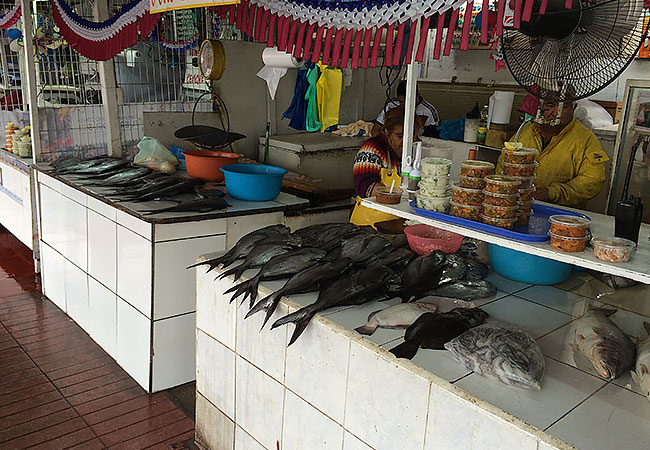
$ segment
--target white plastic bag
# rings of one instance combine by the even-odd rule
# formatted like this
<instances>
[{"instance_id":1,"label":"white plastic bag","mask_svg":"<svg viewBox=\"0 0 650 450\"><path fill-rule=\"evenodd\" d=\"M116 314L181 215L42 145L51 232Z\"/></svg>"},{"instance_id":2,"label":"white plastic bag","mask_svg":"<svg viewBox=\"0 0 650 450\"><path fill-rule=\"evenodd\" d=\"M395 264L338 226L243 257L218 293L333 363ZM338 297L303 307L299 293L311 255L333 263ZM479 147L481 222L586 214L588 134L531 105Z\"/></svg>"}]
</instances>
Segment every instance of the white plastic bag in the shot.
<instances>
[{"instance_id":1,"label":"white plastic bag","mask_svg":"<svg viewBox=\"0 0 650 450\"><path fill-rule=\"evenodd\" d=\"M140 151L135 156L133 161L135 164L142 165L161 172L168 173L175 173L175 167L179 162L175 155L165 147L155 138L144 136L137 145Z\"/></svg>"}]
</instances>

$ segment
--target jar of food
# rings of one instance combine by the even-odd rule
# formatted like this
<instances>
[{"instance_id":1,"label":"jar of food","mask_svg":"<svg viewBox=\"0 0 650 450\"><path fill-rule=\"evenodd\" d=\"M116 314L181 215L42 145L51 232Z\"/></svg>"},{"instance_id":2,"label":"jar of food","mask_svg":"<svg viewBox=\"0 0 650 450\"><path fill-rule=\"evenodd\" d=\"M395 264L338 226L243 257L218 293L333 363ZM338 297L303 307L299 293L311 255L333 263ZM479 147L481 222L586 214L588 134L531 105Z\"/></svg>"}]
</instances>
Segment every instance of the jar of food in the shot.
<instances>
[{"instance_id":1,"label":"jar of food","mask_svg":"<svg viewBox=\"0 0 650 450\"><path fill-rule=\"evenodd\" d=\"M476 178L483 178L488 175L493 173L495 167L492 163L484 161L472 160L467 160L460 163L460 169L461 167L460 175Z\"/></svg>"},{"instance_id":2,"label":"jar of food","mask_svg":"<svg viewBox=\"0 0 650 450\"><path fill-rule=\"evenodd\" d=\"M473 189L461 187L457 182L452 185L452 201L462 205L476 206L480 206L483 202L484 199L483 190L479 189Z\"/></svg>"},{"instance_id":3,"label":"jar of food","mask_svg":"<svg viewBox=\"0 0 650 450\"><path fill-rule=\"evenodd\" d=\"M504 174L509 176L522 177L529 177L535 175L535 170L539 163L535 162L531 164L514 164L508 163L504 161L503 164L504 170Z\"/></svg>"},{"instance_id":4,"label":"jar of food","mask_svg":"<svg viewBox=\"0 0 650 450\"><path fill-rule=\"evenodd\" d=\"M421 159L421 174L422 178L432 176L432 177L449 175L450 173L452 162L450 159L447 158L431 157Z\"/></svg>"},{"instance_id":5,"label":"jar of food","mask_svg":"<svg viewBox=\"0 0 650 450\"><path fill-rule=\"evenodd\" d=\"M486 186L485 187L485 191L492 193L503 194L518 194L518 190L520 186L520 180L516 177L501 175L490 175L485 177Z\"/></svg>"},{"instance_id":6,"label":"jar of food","mask_svg":"<svg viewBox=\"0 0 650 450\"><path fill-rule=\"evenodd\" d=\"M13 137L15 133L19 128L12 122L8 122L5 128L5 135L6 139L5 144L5 149L8 151L12 152L13 150Z\"/></svg>"},{"instance_id":7,"label":"jar of food","mask_svg":"<svg viewBox=\"0 0 650 450\"><path fill-rule=\"evenodd\" d=\"M527 189L523 189L521 188L518 190L519 194L519 201L521 202L532 201L533 199L533 195L536 190L534 186L532 187Z\"/></svg>"},{"instance_id":8,"label":"jar of food","mask_svg":"<svg viewBox=\"0 0 650 450\"><path fill-rule=\"evenodd\" d=\"M448 186L435 186L423 185L421 182L419 185L419 190L424 196L435 197L449 197L451 194L450 190Z\"/></svg>"},{"instance_id":9,"label":"jar of food","mask_svg":"<svg viewBox=\"0 0 650 450\"><path fill-rule=\"evenodd\" d=\"M492 218L507 219L515 218L517 215L518 206L499 206L483 203L483 214L488 217Z\"/></svg>"},{"instance_id":10,"label":"jar of food","mask_svg":"<svg viewBox=\"0 0 650 450\"><path fill-rule=\"evenodd\" d=\"M522 212L518 211L517 214L517 220L515 223L516 226L527 226L529 223L530 218L534 212L530 211L526 212Z\"/></svg>"},{"instance_id":11,"label":"jar of food","mask_svg":"<svg viewBox=\"0 0 650 450\"><path fill-rule=\"evenodd\" d=\"M518 194L500 194L489 192L484 189L484 202L490 205L499 206L509 206L507 207L517 206L518 202Z\"/></svg>"},{"instance_id":12,"label":"jar of food","mask_svg":"<svg viewBox=\"0 0 650 450\"><path fill-rule=\"evenodd\" d=\"M462 205L451 201L451 215L454 216L470 220L481 221L482 210L481 206Z\"/></svg>"},{"instance_id":13,"label":"jar of food","mask_svg":"<svg viewBox=\"0 0 650 450\"><path fill-rule=\"evenodd\" d=\"M590 223L589 219L583 217L567 215L553 215L549 217L550 227L550 232L558 236L577 237L585 237L587 233L587 229Z\"/></svg>"},{"instance_id":14,"label":"jar of food","mask_svg":"<svg viewBox=\"0 0 650 450\"><path fill-rule=\"evenodd\" d=\"M464 188L477 189L483 190L485 186L485 182L483 178L477 178L465 176L460 176L459 181L459 185Z\"/></svg>"},{"instance_id":15,"label":"jar of food","mask_svg":"<svg viewBox=\"0 0 650 450\"><path fill-rule=\"evenodd\" d=\"M446 175L426 176L423 175L420 180L419 185L421 188L422 186L429 187L448 187L450 184L450 175Z\"/></svg>"},{"instance_id":16,"label":"jar of food","mask_svg":"<svg viewBox=\"0 0 650 450\"><path fill-rule=\"evenodd\" d=\"M400 203L402 192L401 188L394 187L392 192L390 192L390 188L384 185L376 186L375 192L377 203L388 204L396 204Z\"/></svg>"},{"instance_id":17,"label":"jar of food","mask_svg":"<svg viewBox=\"0 0 650 450\"><path fill-rule=\"evenodd\" d=\"M550 243L551 247L557 250L567 252L580 252L584 250L586 245L587 237L575 237L563 236L555 234L549 231L548 235L550 236Z\"/></svg>"},{"instance_id":18,"label":"jar of food","mask_svg":"<svg viewBox=\"0 0 650 450\"><path fill-rule=\"evenodd\" d=\"M489 216L482 215L482 219L483 223L505 229L512 230L517 219L513 218L504 219L488 217Z\"/></svg>"},{"instance_id":19,"label":"jar of food","mask_svg":"<svg viewBox=\"0 0 650 450\"><path fill-rule=\"evenodd\" d=\"M523 148L515 150L510 150L504 147L502 151L503 157L503 162L513 164L532 164L539 152L535 149L531 148Z\"/></svg>"},{"instance_id":20,"label":"jar of food","mask_svg":"<svg viewBox=\"0 0 650 450\"><path fill-rule=\"evenodd\" d=\"M519 189L528 189L535 188L534 181L536 178L536 176L532 176L530 177L518 177L519 181L520 181L520 185Z\"/></svg>"},{"instance_id":21,"label":"jar of food","mask_svg":"<svg viewBox=\"0 0 650 450\"><path fill-rule=\"evenodd\" d=\"M629 261L636 245L633 241L622 238L614 237L612 238L594 238L590 241L593 247L593 253L595 257L604 261L613 262L624 262Z\"/></svg>"},{"instance_id":22,"label":"jar of food","mask_svg":"<svg viewBox=\"0 0 650 450\"><path fill-rule=\"evenodd\" d=\"M441 213L445 213L449 210L449 206L451 197L432 197L424 195L419 191L416 194L416 199L418 208Z\"/></svg>"}]
</instances>

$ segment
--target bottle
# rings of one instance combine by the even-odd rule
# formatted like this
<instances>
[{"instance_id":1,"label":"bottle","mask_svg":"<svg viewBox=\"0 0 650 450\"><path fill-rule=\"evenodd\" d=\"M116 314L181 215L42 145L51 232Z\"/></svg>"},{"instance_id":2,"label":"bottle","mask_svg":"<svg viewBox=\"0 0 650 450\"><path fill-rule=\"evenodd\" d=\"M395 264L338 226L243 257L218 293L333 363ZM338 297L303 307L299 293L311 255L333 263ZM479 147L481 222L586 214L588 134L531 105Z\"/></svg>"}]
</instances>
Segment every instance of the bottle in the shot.
<instances>
[{"instance_id":1,"label":"bottle","mask_svg":"<svg viewBox=\"0 0 650 450\"><path fill-rule=\"evenodd\" d=\"M402 162L401 175L401 181L400 185L402 189L404 196L408 196L406 192L408 188L409 179L409 175L412 169L411 164L411 156L407 155Z\"/></svg>"},{"instance_id":2,"label":"bottle","mask_svg":"<svg viewBox=\"0 0 650 450\"><path fill-rule=\"evenodd\" d=\"M487 131L487 123L489 108L487 105L484 105L480 113L480 117L479 124L477 130L477 142L480 144L484 144L485 142Z\"/></svg>"}]
</instances>

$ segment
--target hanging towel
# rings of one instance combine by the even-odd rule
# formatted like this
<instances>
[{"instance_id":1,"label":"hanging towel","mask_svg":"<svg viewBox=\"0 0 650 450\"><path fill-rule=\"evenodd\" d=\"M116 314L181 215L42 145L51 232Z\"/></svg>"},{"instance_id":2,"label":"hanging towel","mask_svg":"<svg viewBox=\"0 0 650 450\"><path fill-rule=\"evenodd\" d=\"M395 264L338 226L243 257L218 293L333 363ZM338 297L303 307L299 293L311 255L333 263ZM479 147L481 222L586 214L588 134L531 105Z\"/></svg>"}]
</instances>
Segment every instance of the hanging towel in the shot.
<instances>
[{"instance_id":1,"label":"hanging towel","mask_svg":"<svg viewBox=\"0 0 650 450\"><path fill-rule=\"evenodd\" d=\"M317 90L316 85L319 78L319 68L314 64L307 72L306 77L308 86L306 91L305 98L307 103L306 120L306 130L312 132L321 130L321 123L319 120L317 98Z\"/></svg>"},{"instance_id":2,"label":"hanging towel","mask_svg":"<svg viewBox=\"0 0 650 450\"><path fill-rule=\"evenodd\" d=\"M342 88L342 81L343 77L340 69L330 67L319 63L318 65L321 70L321 74L316 84L317 90L317 97L319 116L321 123L321 133L331 126L339 123L339 113Z\"/></svg>"},{"instance_id":3,"label":"hanging towel","mask_svg":"<svg viewBox=\"0 0 650 450\"><path fill-rule=\"evenodd\" d=\"M308 86L307 77L308 69L304 68L299 69L297 74L293 98L291 104L283 114L281 119L290 118L289 126L297 130L306 130L306 121L307 107L306 94Z\"/></svg>"}]
</instances>

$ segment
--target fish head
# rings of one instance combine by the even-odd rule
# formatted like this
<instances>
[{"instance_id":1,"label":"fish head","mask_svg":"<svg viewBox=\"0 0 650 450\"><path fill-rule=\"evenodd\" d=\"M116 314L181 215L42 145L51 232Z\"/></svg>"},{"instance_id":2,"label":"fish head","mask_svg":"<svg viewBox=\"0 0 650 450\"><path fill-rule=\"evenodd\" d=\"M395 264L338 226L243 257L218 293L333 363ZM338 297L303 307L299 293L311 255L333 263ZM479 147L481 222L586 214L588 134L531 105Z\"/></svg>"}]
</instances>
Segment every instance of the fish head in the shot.
<instances>
[{"instance_id":1,"label":"fish head","mask_svg":"<svg viewBox=\"0 0 650 450\"><path fill-rule=\"evenodd\" d=\"M480 325L485 322L489 315L488 313L480 308L462 308L463 315L468 321L471 327L474 327Z\"/></svg>"},{"instance_id":2,"label":"fish head","mask_svg":"<svg viewBox=\"0 0 650 450\"><path fill-rule=\"evenodd\" d=\"M620 376L624 368L624 363L623 358L625 350L620 343L615 340L604 338L606 339L601 339L594 345L592 363L599 374L606 379L612 380Z\"/></svg>"}]
</instances>

